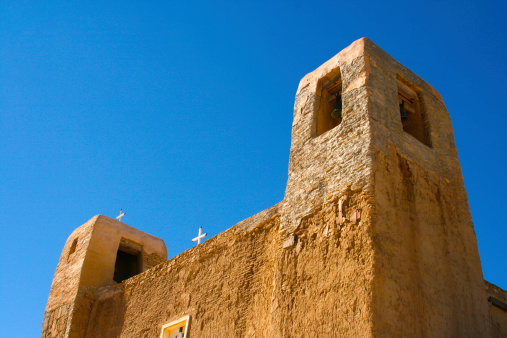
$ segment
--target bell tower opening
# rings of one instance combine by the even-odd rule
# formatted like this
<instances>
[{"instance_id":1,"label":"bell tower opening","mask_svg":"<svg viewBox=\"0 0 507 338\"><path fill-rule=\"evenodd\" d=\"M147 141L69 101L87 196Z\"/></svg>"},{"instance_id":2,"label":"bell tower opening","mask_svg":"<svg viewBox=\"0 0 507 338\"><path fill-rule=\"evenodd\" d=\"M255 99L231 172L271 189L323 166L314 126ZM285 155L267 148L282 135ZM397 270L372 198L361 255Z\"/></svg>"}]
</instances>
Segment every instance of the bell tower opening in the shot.
<instances>
[{"instance_id":1,"label":"bell tower opening","mask_svg":"<svg viewBox=\"0 0 507 338\"><path fill-rule=\"evenodd\" d=\"M318 102L318 108L315 120L315 132L317 137L326 132L334 128L340 124L342 120L342 107L343 107L341 94L342 90L342 86L340 70L338 68L335 75L323 77L319 82L317 91L320 95L320 99Z\"/></svg>"},{"instance_id":2,"label":"bell tower opening","mask_svg":"<svg viewBox=\"0 0 507 338\"><path fill-rule=\"evenodd\" d=\"M76 250L78 241L78 238L75 238L73 241L67 257L67 260L70 261L74 254Z\"/></svg>"},{"instance_id":3,"label":"bell tower opening","mask_svg":"<svg viewBox=\"0 0 507 338\"><path fill-rule=\"evenodd\" d=\"M431 146L426 118L422 108L418 93L414 89L398 80L398 100L400 112L400 116L404 131L411 135L422 143L431 148Z\"/></svg>"},{"instance_id":4,"label":"bell tower opening","mask_svg":"<svg viewBox=\"0 0 507 338\"><path fill-rule=\"evenodd\" d=\"M136 275L142 272L141 248L136 245L132 245L122 240L119 246L117 253L113 278L114 282L120 283L124 280Z\"/></svg>"}]
</instances>

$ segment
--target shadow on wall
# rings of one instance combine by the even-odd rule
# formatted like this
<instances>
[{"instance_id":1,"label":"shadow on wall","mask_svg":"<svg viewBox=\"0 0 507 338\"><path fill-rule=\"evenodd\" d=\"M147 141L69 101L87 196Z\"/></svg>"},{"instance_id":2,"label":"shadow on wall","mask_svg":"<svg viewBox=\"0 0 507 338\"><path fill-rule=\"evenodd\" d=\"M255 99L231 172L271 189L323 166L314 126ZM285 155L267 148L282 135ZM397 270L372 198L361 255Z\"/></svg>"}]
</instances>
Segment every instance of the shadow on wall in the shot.
<instances>
[{"instance_id":1,"label":"shadow on wall","mask_svg":"<svg viewBox=\"0 0 507 338\"><path fill-rule=\"evenodd\" d=\"M95 302L94 304L90 318L86 337L92 338L97 337L93 335L99 332L101 333L100 337L117 337L121 336L125 318L126 306L124 291L122 290L106 300ZM98 314L103 314L105 313L109 314L107 320L96 318Z\"/></svg>"}]
</instances>

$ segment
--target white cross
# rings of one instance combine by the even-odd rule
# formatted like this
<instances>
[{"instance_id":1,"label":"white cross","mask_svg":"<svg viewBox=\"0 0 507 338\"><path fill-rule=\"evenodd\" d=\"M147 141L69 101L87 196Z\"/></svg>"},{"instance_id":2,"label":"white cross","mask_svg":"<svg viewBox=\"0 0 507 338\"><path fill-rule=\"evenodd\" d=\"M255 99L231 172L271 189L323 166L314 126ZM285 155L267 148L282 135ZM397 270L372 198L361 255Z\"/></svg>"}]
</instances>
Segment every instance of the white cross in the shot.
<instances>
[{"instance_id":1,"label":"white cross","mask_svg":"<svg viewBox=\"0 0 507 338\"><path fill-rule=\"evenodd\" d=\"M119 216L118 216L115 218L121 222L121 218L127 214L123 212L122 213L122 209L120 209L120 213Z\"/></svg>"},{"instance_id":2,"label":"white cross","mask_svg":"<svg viewBox=\"0 0 507 338\"><path fill-rule=\"evenodd\" d=\"M196 238L192 239L193 242L197 241L198 246L201 242L201 239L205 237L206 235L207 237L207 233L202 234L202 227L199 227L199 234Z\"/></svg>"}]
</instances>

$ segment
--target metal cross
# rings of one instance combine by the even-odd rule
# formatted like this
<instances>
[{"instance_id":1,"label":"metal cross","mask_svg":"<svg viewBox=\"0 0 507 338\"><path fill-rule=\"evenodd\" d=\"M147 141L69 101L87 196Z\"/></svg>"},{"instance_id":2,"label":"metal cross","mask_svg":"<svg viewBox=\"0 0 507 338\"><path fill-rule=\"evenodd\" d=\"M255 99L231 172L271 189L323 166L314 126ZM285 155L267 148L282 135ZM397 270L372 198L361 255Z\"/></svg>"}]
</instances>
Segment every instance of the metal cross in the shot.
<instances>
[{"instance_id":1,"label":"metal cross","mask_svg":"<svg viewBox=\"0 0 507 338\"><path fill-rule=\"evenodd\" d=\"M121 208L120 211L120 212L119 216L118 216L115 218L121 222L122 217L126 215L127 214L123 212Z\"/></svg>"},{"instance_id":2,"label":"metal cross","mask_svg":"<svg viewBox=\"0 0 507 338\"><path fill-rule=\"evenodd\" d=\"M202 227L199 227L199 234L196 238L192 239L193 242L197 241L198 246L201 242L201 239L205 237L206 235L207 237L207 233L202 234Z\"/></svg>"}]
</instances>

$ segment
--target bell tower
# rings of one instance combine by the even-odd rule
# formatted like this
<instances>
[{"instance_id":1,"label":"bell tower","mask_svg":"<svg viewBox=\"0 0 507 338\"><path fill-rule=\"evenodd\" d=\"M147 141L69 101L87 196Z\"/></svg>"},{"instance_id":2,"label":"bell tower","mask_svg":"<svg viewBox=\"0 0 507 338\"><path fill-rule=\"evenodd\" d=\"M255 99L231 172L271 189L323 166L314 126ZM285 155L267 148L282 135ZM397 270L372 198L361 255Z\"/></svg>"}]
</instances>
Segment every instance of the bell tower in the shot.
<instances>
[{"instance_id":1,"label":"bell tower","mask_svg":"<svg viewBox=\"0 0 507 338\"><path fill-rule=\"evenodd\" d=\"M284 199L280 230L285 239L284 248L286 252L281 259L282 275L278 292L282 294L284 282L315 289L322 292L295 297L287 306L297 306L298 300L307 297L315 302L334 302L336 310L333 315L325 313L306 314L318 321L339 323L333 329L337 334L387 336L488 336L490 332L489 311L476 239L449 115L439 93L431 86L391 57L366 37L358 40L301 80L295 99L288 181ZM316 281L302 268L297 277L289 277L288 267L301 267L304 262L314 262L316 267L312 273L324 280ZM296 322L298 314L293 311L288 316Z\"/></svg>"},{"instance_id":2,"label":"bell tower","mask_svg":"<svg viewBox=\"0 0 507 338\"><path fill-rule=\"evenodd\" d=\"M167 260L167 250L164 242L160 239L105 216L97 215L73 231L65 243L54 277L44 316L41 337L85 337L88 326L93 304L110 287L121 286L120 283L128 281L154 266Z\"/></svg>"}]
</instances>

